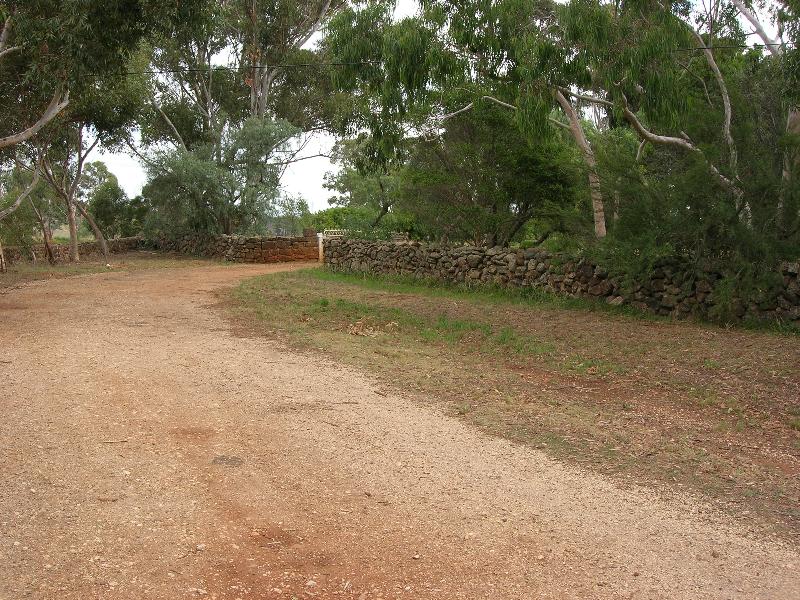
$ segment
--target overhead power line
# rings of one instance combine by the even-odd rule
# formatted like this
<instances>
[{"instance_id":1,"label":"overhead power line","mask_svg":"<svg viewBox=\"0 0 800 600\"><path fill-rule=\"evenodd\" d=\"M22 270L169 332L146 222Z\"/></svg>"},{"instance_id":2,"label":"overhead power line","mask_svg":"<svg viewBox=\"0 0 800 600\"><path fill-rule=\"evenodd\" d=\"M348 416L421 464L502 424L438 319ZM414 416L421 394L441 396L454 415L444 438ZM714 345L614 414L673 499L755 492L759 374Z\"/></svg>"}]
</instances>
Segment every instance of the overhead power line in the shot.
<instances>
[{"instance_id":1,"label":"overhead power line","mask_svg":"<svg viewBox=\"0 0 800 600\"><path fill-rule=\"evenodd\" d=\"M123 72L124 75L167 74L190 73L194 72L205 73L210 71L245 72L256 70L276 68L301 68L324 67L356 66L381 64L382 61L365 61L341 62L336 61L332 62L302 63L277 63L269 65L248 65L236 67L223 66L201 67L189 67L177 69L159 69ZM679 48L672 51L676 52L690 52L708 50L731 49L761 49L773 46L782 46L782 43L771 43L767 44L751 44L702 46L687 48Z\"/></svg>"},{"instance_id":2,"label":"overhead power line","mask_svg":"<svg viewBox=\"0 0 800 600\"><path fill-rule=\"evenodd\" d=\"M256 70L276 68L299 68L316 67L339 66L355 66L373 64L380 64L380 61L356 61L354 62L331 62L309 63L279 63L268 65L249 65L237 67L221 66L199 67L189 67L177 69L151 70L134 71L124 72L123 75L156 74L169 74L195 72L206 73L210 71L246 72L256 69Z\"/></svg>"}]
</instances>

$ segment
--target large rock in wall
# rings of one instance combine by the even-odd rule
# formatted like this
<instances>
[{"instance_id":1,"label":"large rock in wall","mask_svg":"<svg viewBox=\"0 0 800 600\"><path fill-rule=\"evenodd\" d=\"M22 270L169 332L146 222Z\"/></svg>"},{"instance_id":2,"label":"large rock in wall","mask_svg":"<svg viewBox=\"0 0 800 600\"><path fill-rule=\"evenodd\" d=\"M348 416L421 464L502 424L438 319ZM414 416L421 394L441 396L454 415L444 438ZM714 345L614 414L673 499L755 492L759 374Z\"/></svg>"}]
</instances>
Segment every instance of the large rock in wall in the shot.
<instances>
[{"instance_id":1,"label":"large rock in wall","mask_svg":"<svg viewBox=\"0 0 800 600\"><path fill-rule=\"evenodd\" d=\"M318 243L316 237L271 238L265 237L243 237L239 236L194 234L172 239L160 239L155 242L157 249L192 255L223 259L231 262L244 263L270 263L318 260Z\"/></svg>"},{"instance_id":2,"label":"large rock in wall","mask_svg":"<svg viewBox=\"0 0 800 600\"><path fill-rule=\"evenodd\" d=\"M800 322L800 264L796 262L781 264L782 287L747 302L722 297L722 290L716 285L721 275L712 272L688 273L674 265L666 264L655 267L646 281L623 284L622 278L610 276L604 268L585 259L553 254L539 249L516 250L505 248L427 245L419 243L395 243L345 239L331 239L324 242L324 263L334 270L408 276L432 279L451 283L490 284L505 287L533 287L572 297L590 298L614 305L629 305L641 310L660 315L680 317L697 316L705 318L714 312L714 306L725 301L736 318L776 319Z\"/></svg>"},{"instance_id":3,"label":"large rock in wall","mask_svg":"<svg viewBox=\"0 0 800 600\"><path fill-rule=\"evenodd\" d=\"M9 247L4 248L4 255L9 264L31 259L31 250L35 253L37 260L46 262L47 258L46 251L43 244L37 244L31 248ZM107 240L109 252L113 254L130 252L139 248L143 240L137 237L130 237ZM102 253L98 243L94 241L90 242L82 242L78 244L79 257L83 258L100 257ZM57 262L65 262L69 260L69 244L52 244L51 248Z\"/></svg>"}]
</instances>

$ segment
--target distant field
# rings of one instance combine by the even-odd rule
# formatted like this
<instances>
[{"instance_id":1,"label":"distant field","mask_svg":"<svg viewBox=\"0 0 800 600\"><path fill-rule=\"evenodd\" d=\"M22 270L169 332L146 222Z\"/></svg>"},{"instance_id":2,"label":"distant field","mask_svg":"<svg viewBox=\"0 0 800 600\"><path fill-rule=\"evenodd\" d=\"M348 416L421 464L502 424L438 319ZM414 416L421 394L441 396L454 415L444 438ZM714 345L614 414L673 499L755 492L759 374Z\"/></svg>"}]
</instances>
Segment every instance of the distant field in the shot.
<instances>
[{"instance_id":1,"label":"distant field","mask_svg":"<svg viewBox=\"0 0 800 600\"><path fill-rule=\"evenodd\" d=\"M244 332L269 336L300 347L312 349L358 367L398 389L440 402L443 408L490 433L545 450L554 457L614 475L621 481L649 484L667 492L700 493L731 514L792 537L800 536L800 340L794 333L730 329L642 317L541 294L525 297L499 292L466 291L406 282L338 274L317 269L255 278L242 283L233 293L235 321Z\"/></svg>"}]
</instances>

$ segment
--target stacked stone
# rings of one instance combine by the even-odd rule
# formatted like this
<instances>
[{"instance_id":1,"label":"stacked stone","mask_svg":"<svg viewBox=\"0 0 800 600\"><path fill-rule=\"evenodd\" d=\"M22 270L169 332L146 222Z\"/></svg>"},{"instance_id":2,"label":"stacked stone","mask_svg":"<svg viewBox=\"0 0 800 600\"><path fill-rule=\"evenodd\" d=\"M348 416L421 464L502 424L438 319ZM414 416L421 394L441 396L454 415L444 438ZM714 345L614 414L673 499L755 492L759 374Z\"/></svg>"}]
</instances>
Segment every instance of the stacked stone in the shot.
<instances>
[{"instance_id":1,"label":"stacked stone","mask_svg":"<svg viewBox=\"0 0 800 600\"><path fill-rule=\"evenodd\" d=\"M484 248L471 246L425 245L417 242L395 243L345 239L325 240L325 263L336 270L410 276L456 283L497 285L503 287L534 287L573 297L591 298L614 305L628 304L638 309L660 315L670 315L681 318L692 315L707 317L718 300L713 293L721 274L712 272L690 273L669 262L656 266L644 282L625 283L621 277L611 277L606 269L587 260L537 249ZM800 265L796 262L782 264L783 287L770 293L765 292L748 302L725 299L737 318L779 319L787 321L800 321Z\"/></svg>"},{"instance_id":2,"label":"stacked stone","mask_svg":"<svg viewBox=\"0 0 800 600\"><path fill-rule=\"evenodd\" d=\"M231 262L244 263L268 263L313 260L318 259L318 250L316 237L271 238L265 237L248 237L221 235L214 236L195 234L173 239L163 239L156 242L157 249L198 256L223 259Z\"/></svg>"},{"instance_id":3,"label":"stacked stone","mask_svg":"<svg viewBox=\"0 0 800 600\"><path fill-rule=\"evenodd\" d=\"M141 239L136 237L108 240L107 242L110 253L125 253L138 249L141 243ZM31 253L30 249L18 247L5 247L4 256L9 264L31 259ZM101 256L102 252L96 241L78 243L79 256L87 258ZM51 248L57 262L65 262L69 260L70 252L68 244L52 244ZM31 248L39 261L46 261L46 250L43 244L37 244Z\"/></svg>"}]
</instances>

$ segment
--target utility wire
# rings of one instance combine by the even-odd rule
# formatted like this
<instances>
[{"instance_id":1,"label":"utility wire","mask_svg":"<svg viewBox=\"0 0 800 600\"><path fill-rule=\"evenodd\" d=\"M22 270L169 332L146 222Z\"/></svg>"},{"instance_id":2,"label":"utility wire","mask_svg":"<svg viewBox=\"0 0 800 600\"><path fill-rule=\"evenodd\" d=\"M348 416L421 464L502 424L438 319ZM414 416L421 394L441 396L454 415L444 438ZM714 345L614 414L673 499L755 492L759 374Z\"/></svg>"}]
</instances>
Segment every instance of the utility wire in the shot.
<instances>
[{"instance_id":1,"label":"utility wire","mask_svg":"<svg viewBox=\"0 0 800 600\"><path fill-rule=\"evenodd\" d=\"M154 74L168 74L192 72L198 72L205 73L209 71L221 71L244 72L256 69L287 68L321 67L334 66L356 66L363 65L380 64L380 61L358 61L354 62L335 62L313 63L279 63L268 65L251 65L236 67L221 66L199 67L194 68L190 67L175 69L155 70L133 71L121 73L125 75Z\"/></svg>"},{"instance_id":2,"label":"utility wire","mask_svg":"<svg viewBox=\"0 0 800 600\"><path fill-rule=\"evenodd\" d=\"M131 71L121 73L125 75L168 74L189 73L196 72L205 73L211 71L245 72L256 69L256 70L274 68L297 68L328 67L374 65L381 64L381 61L355 61L351 62L330 62L308 63L277 63L269 65L250 65L237 67L219 66L196 68L189 67L177 69ZM706 50L729 49L761 49L773 46L782 46L782 43L769 43L771 44L701 46L689 48L679 48L672 51L677 52L690 52Z\"/></svg>"}]
</instances>

